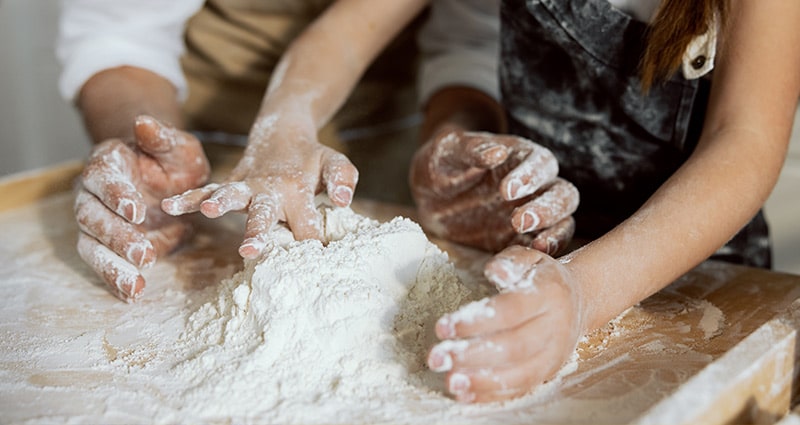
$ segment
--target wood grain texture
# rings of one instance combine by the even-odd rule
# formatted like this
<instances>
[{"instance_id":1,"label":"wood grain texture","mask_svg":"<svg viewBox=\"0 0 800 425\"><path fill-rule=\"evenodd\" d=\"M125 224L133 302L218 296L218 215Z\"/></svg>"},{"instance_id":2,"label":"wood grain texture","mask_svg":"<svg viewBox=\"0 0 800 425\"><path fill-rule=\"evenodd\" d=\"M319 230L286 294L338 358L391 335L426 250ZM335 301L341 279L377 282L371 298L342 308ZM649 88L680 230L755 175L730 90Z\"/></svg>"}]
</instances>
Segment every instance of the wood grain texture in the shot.
<instances>
[{"instance_id":1,"label":"wood grain texture","mask_svg":"<svg viewBox=\"0 0 800 425\"><path fill-rule=\"evenodd\" d=\"M42 412L63 422L102 422L110 409L132 420L142 414L141 400L158 404L158 392L146 378L147 366L159 360L160 351L149 348L148 335L138 335L130 320L175 321L172 317L188 307L194 294L241 269L242 263L236 252L244 220L234 215L218 221L192 216L198 230L194 240L147 272L148 286L138 306L127 306L112 298L75 253L76 232L69 193L64 192L81 167L77 163L3 180L0 189L14 191L16 202L7 202L0 214L0 231L7 241L0 246L0 375L5 377L0 386L0 411L11 414L6 419L14 423L42 419ZM485 422L520 423L603 423L678 424L773 423L788 412L797 393L800 276L708 261L581 341L576 363L559 378L533 394L529 401L486 412ZM487 285L481 269L489 254L434 239L450 256L462 280L474 285ZM398 215L413 217L413 209L358 198L352 209L383 221ZM105 389L113 389L119 398L130 399L130 405L105 406Z\"/></svg>"},{"instance_id":2,"label":"wood grain texture","mask_svg":"<svg viewBox=\"0 0 800 425\"><path fill-rule=\"evenodd\" d=\"M14 208L21 207L55 194L70 190L76 178L81 172L83 165L82 161L70 161L49 168L10 175L0 179L0 212Z\"/></svg>"}]
</instances>

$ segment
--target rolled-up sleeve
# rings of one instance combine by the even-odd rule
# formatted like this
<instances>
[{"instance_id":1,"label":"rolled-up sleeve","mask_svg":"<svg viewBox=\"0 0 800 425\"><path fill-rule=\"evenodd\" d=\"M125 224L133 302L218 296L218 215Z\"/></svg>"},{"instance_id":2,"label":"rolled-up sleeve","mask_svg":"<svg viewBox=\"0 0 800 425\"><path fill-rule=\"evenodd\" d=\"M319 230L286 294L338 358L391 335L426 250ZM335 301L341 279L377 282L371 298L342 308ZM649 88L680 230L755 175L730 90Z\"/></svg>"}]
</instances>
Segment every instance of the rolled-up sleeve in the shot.
<instances>
[{"instance_id":1,"label":"rolled-up sleeve","mask_svg":"<svg viewBox=\"0 0 800 425\"><path fill-rule=\"evenodd\" d=\"M499 99L499 88L497 76L500 28L499 15L500 0L433 0L428 20L419 34L419 41L422 57L418 83L419 98L423 105L433 93L445 87L455 85L469 86L482 91L496 99Z\"/></svg>"},{"instance_id":2,"label":"rolled-up sleeve","mask_svg":"<svg viewBox=\"0 0 800 425\"><path fill-rule=\"evenodd\" d=\"M174 84L181 98L186 96L186 83L180 65L180 57L184 50L183 33L186 22L202 5L203 0L62 0L56 51L62 68L59 80L59 91L67 101L74 101L84 83L100 71L121 66L132 66L146 69L162 76Z\"/></svg>"}]
</instances>

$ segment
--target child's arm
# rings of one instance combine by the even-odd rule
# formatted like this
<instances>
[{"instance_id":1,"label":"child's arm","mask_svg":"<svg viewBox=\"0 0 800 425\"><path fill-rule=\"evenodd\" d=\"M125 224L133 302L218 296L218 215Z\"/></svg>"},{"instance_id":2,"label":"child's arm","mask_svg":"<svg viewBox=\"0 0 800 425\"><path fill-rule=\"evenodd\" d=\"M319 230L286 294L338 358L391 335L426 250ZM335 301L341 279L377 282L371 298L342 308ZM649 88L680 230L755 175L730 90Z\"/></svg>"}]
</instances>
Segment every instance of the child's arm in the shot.
<instances>
[{"instance_id":1,"label":"child's arm","mask_svg":"<svg viewBox=\"0 0 800 425\"><path fill-rule=\"evenodd\" d=\"M559 262L538 252L517 247L502 252L486 266L487 277L507 290L474 309L469 317L459 312L443 317L436 326L439 337L467 341L463 344L441 343L430 352L429 366L449 371L447 383L450 391L463 401L486 401L517 396L552 375L569 356L581 334L602 326L619 313L669 284L713 253L746 224L760 208L776 182L786 152L800 87L800 3L780 0L732 1L731 22L715 73L705 126L698 147L688 161L632 216L609 233Z\"/></svg>"},{"instance_id":2,"label":"child's arm","mask_svg":"<svg viewBox=\"0 0 800 425\"><path fill-rule=\"evenodd\" d=\"M320 144L317 140L317 132L343 103L367 66L400 30L426 6L426 0L381 1L367 0L341 0L334 3L293 42L277 66L258 115L250 132L248 145L243 157L225 183L218 187L208 187L165 201L165 206L176 214L199 211L211 218L236 210L248 210L248 220L244 240L239 253L246 258L258 257L262 240L271 225L279 221L286 222L298 239L321 238L321 218L314 205L314 196L324 190L336 206L347 206L351 202L358 176L357 170L344 155Z\"/></svg>"}]
</instances>

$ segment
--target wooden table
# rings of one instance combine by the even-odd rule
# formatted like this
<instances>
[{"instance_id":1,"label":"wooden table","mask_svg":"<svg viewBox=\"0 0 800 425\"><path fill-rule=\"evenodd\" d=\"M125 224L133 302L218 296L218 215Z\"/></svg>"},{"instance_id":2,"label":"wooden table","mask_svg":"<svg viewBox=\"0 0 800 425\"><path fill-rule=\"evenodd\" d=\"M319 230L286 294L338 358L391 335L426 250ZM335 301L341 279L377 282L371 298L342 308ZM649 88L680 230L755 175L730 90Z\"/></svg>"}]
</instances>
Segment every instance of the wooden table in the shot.
<instances>
[{"instance_id":1,"label":"wooden table","mask_svg":"<svg viewBox=\"0 0 800 425\"><path fill-rule=\"evenodd\" d=\"M166 330L179 333L181 324L169 318L181 312L180 296L229 276L242 267L235 249L241 236L241 220L202 221L194 241L146 273L150 283L138 305L127 305L112 298L75 253L76 231L68 188L81 166L77 162L11 177L0 181L0 231L4 241L0 248L0 422L96 422L100 421L141 422L141 408L157 402L146 381L137 377L135 369L149 359L135 358L129 348L148 341L129 323L139 320L162 321ZM533 403L512 406L497 415L505 423L693 423L776 422L790 410L797 380L800 277L708 261L580 342L578 362ZM486 254L436 240L450 255L464 279L481 283L481 268ZM414 213L410 209L358 199L353 209L379 219ZM115 401L115 416L108 417L108 399L96 395L105 391L121 392L129 403ZM127 364L127 372L108 373L103 361ZM157 307L158 314L142 315ZM501 416L511 409L515 415Z\"/></svg>"}]
</instances>

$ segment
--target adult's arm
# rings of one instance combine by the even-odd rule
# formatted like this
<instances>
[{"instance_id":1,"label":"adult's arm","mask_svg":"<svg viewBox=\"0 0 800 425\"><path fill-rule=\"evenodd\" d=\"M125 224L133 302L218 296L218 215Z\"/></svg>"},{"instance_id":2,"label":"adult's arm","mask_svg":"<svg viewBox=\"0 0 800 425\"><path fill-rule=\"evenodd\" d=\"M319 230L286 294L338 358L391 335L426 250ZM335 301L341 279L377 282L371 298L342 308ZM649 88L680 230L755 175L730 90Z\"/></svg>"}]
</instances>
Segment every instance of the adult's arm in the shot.
<instances>
[{"instance_id":1,"label":"adult's arm","mask_svg":"<svg viewBox=\"0 0 800 425\"><path fill-rule=\"evenodd\" d=\"M94 75L105 70L126 66L148 70L170 82L181 97L185 95L186 87L179 61L184 50L183 33L186 21L202 6L203 0L176 0L167 2L156 0L61 0L61 6L56 50L62 69L59 80L59 89L62 96L69 101L75 101L85 83Z\"/></svg>"},{"instance_id":2,"label":"adult's arm","mask_svg":"<svg viewBox=\"0 0 800 425\"><path fill-rule=\"evenodd\" d=\"M57 48L63 67L60 83L61 95L77 104L95 146L82 174L75 202L75 214L80 230L77 247L80 255L118 297L129 302L141 294L145 284L140 269L152 265L156 258L177 246L189 229L185 222L168 216L160 210L161 199L200 185L206 181L209 172L208 164L198 140L173 126L182 126L179 102L185 87L179 64L184 23L201 4L198 0L167 2L103 0L73 0L62 2L61 22Z\"/></svg>"},{"instance_id":3,"label":"adult's arm","mask_svg":"<svg viewBox=\"0 0 800 425\"><path fill-rule=\"evenodd\" d=\"M420 133L422 145L413 158L410 174L410 184L421 222L427 231L453 241L491 251L498 251L512 244L524 244L552 254L564 247L574 233L574 221L571 216L578 203L578 191L568 182L557 178L558 164L550 152L530 141L507 135L505 112L499 102L498 69L500 34L499 10L500 2L496 0L435 0L432 5L429 19L419 36L422 60L419 78L419 95L423 102L424 120Z\"/></svg>"}]
</instances>

